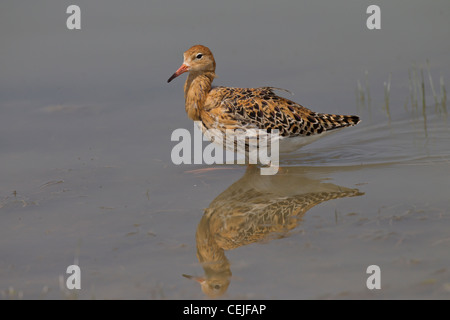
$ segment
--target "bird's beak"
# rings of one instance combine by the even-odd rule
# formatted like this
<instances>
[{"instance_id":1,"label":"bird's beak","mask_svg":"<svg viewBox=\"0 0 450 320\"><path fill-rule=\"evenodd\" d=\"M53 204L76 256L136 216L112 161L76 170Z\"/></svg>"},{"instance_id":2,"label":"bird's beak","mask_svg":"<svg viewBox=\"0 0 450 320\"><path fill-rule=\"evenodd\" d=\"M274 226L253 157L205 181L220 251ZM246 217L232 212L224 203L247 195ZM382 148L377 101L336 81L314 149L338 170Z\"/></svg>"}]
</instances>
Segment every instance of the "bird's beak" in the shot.
<instances>
[{"instance_id":1,"label":"bird's beak","mask_svg":"<svg viewBox=\"0 0 450 320\"><path fill-rule=\"evenodd\" d=\"M172 81L173 79L186 72L189 71L189 67L185 64L183 63L179 69L167 80L168 83Z\"/></svg>"},{"instance_id":2,"label":"bird's beak","mask_svg":"<svg viewBox=\"0 0 450 320\"><path fill-rule=\"evenodd\" d=\"M189 275L183 274L182 275L182 276L189 279L194 280L201 284L205 282L207 280L201 277L197 277Z\"/></svg>"}]
</instances>

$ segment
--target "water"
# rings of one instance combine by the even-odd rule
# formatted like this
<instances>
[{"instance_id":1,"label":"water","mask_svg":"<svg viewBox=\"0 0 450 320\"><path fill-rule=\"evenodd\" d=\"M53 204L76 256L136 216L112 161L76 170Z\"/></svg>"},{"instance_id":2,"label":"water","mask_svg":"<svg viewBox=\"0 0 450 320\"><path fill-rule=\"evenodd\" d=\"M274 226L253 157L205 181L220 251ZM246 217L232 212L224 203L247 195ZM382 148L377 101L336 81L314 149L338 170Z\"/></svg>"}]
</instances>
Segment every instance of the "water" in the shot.
<instances>
[{"instance_id":1,"label":"water","mask_svg":"<svg viewBox=\"0 0 450 320\"><path fill-rule=\"evenodd\" d=\"M448 106L441 102L440 77L450 80L449 7L447 1L413 1L379 2L382 12L381 30L369 31L365 26L367 2L286 1L257 3L226 2L138 1L125 5L117 1L77 2L82 11L82 30L69 32L65 26L67 4L55 1L23 2L3 1L0 5L0 68L0 290L2 298L87 299L133 298L146 299L207 299L198 283L181 275L205 278L220 286L214 292L224 298L290 299L307 298L449 298L450 163ZM167 85L166 80L182 63L182 52L197 42L210 46L218 63L216 84L245 87L270 85L291 90L295 101L320 112L361 115L362 123L324 138L282 159L279 175L261 177L254 168L238 165L220 166L194 165L174 166L170 159L172 130L180 127L193 131L193 123L185 116L181 77ZM82 268L81 290L72 293L60 286L60 278L74 261ZM373 263L381 267L381 290L370 291L366 287L366 268ZM217 262L208 258L207 249L221 254ZM425 107L421 95L421 69L424 75ZM437 104L431 88L428 71L432 77ZM387 97L384 87L390 76L390 89Z\"/></svg>"}]
</instances>

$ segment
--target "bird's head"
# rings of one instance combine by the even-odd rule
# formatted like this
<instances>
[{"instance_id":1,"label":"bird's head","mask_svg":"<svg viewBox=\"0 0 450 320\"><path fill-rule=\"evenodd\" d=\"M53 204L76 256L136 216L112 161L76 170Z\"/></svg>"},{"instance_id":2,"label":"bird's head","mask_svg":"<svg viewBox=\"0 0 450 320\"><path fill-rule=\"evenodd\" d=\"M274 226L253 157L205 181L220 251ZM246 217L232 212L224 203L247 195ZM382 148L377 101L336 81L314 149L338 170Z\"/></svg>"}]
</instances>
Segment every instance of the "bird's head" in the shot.
<instances>
[{"instance_id":1,"label":"bird's head","mask_svg":"<svg viewBox=\"0 0 450 320\"><path fill-rule=\"evenodd\" d=\"M216 64L212 53L209 48L202 45L196 45L188 49L184 54L184 59L183 63L179 69L169 78L167 82L169 82L180 75L188 71L191 73L197 73L199 74L207 72L215 72Z\"/></svg>"}]
</instances>

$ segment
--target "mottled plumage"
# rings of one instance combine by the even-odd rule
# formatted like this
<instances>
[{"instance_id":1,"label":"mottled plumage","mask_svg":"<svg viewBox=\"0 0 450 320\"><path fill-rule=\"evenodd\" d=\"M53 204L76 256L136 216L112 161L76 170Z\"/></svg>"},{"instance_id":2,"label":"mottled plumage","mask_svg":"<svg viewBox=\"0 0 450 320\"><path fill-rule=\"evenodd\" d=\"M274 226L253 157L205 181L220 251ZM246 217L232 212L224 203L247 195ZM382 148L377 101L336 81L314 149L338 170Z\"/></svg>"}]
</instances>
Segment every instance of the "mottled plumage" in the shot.
<instances>
[{"instance_id":1,"label":"mottled plumage","mask_svg":"<svg viewBox=\"0 0 450 320\"><path fill-rule=\"evenodd\" d=\"M226 129L264 129L269 133L278 128L281 138L281 142L291 142L285 150L280 145L280 151L292 151L315 140L332 130L355 125L360 121L359 116L354 116L327 114L314 112L288 99L279 96L274 93L275 88L270 87L252 88L212 87L212 82L215 77L215 61L211 51L206 47L197 44L184 53L184 63L172 76L168 81L189 70L189 75L184 86L185 96L185 106L188 116L195 121L201 121L204 129L218 129L224 133Z\"/></svg>"},{"instance_id":2,"label":"mottled plumage","mask_svg":"<svg viewBox=\"0 0 450 320\"><path fill-rule=\"evenodd\" d=\"M215 297L222 295L227 289L230 283L232 274L231 265L225 254L227 251L257 242L264 242L289 236L289 232L298 226L302 221L306 212L315 206L329 200L364 195L357 189L351 189L311 178L311 169L306 171L300 167L289 167L289 174L281 174L269 177L260 175L256 167L249 166L244 176L229 187L212 201L199 222L196 235L197 253L198 260L202 265L205 273L203 277L186 276L194 278L201 283L202 289L208 296Z\"/></svg>"}]
</instances>

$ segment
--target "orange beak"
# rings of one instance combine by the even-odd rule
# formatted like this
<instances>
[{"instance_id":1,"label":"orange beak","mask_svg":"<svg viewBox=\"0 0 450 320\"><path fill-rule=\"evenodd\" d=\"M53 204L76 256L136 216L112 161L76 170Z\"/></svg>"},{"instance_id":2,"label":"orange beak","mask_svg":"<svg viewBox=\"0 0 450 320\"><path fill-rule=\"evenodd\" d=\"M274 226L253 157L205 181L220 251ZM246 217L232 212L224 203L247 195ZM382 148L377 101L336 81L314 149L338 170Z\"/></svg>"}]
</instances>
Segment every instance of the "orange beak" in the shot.
<instances>
[{"instance_id":1,"label":"orange beak","mask_svg":"<svg viewBox=\"0 0 450 320\"><path fill-rule=\"evenodd\" d=\"M182 275L183 277L194 280L201 284L205 282L205 279L201 277L197 277L189 275L183 274Z\"/></svg>"},{"instance_id":2,"label":"orange beak","mask_svg":"<svg viewBox=\"0 0 450 320\"><path fill-rule=\"evenodd\" d=\"M189 67L187 65L183 64L182 64L180 68L167 80L168 83L172 81L173 79L186 72L189 71Z\"/></svg>"}]
</instances>

